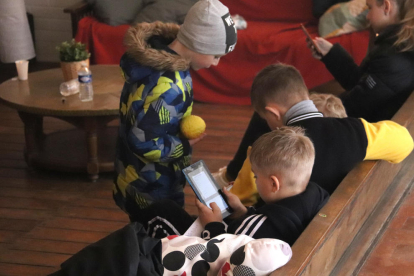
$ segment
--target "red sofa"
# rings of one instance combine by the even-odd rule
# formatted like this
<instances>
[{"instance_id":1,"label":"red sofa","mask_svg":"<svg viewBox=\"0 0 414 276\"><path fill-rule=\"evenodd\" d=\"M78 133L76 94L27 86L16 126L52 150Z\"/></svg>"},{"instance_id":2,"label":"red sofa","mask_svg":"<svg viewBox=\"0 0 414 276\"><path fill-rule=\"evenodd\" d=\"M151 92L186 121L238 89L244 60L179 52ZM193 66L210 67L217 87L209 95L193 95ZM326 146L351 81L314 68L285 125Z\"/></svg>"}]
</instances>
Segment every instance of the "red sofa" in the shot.
<instances>
[{"instance_id":1,"label":"red sofa","mask_svg":"<svg viewBox=\"0 0 414 276\"><path fill-rule=\"evenodd\" d=\"M253 80L258 71L270 64L277 62L281 62L295 66L302 74L308 87L312 88L334 79L321 62L313 58L306 46L305 37L298 24L303 23L307 28L312 36L317 36L317 21L312 14L312 0L302 0L298 1L286 0L271 1L267 0L222 0L223 3L229 7L231 14L238 14L244 17L248 23L247 30L238 30L238 41L234 51L221 59L220 64L216 67L192 72L196 100L204 102L250 105L249 91ZM87 43L92 54L91 60L92 64L118 64L124 50L122 43L124 34L129 26L125 25L113 27L100 22L93 17L85 17L79 21L76 40ZM368 47L369 31L363 31L344 35L330 39L332 43L338 42L353 56L357 63L361 62L365 55Z\"/></svg>"}]
</instances>

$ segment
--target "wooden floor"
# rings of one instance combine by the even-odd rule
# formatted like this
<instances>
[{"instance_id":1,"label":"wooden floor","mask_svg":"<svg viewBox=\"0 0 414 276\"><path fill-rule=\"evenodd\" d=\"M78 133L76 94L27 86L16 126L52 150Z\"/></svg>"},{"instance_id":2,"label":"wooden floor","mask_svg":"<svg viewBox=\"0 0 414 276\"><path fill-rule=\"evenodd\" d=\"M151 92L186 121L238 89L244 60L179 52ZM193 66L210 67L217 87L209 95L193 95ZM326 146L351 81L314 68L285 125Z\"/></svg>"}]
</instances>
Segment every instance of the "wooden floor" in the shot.
<instances>
[{"instance_id":1,"label":"wooden floor","mask_svg":"<svg viewBox=\"0 0 414 276\"><path fill-rule=\"evenodd\" d=\"M86 246L121 228L128 222L128 218L112 201L112 173L103 174L96 183L88 182L86 174L70 174L28 169L23 156L24 146L24 128L16 112L0 103L0 275L46 275L56 270L63 261ZM196 103L193 113L203 117L207 125L207 137L194 147L193 162L203 158L212 171L226 165L236 150L252 113L251 107L209 105ZM68 123L52 118L46 118L44 125L46 133L73 128ZM194 194L187 185L186 209L194 215Z\"/></svg>"},{"instance_id":2,"label":"wooden floor","mask_svg":"<svg viewBox=\"0 0 414 276\"><path fill-rule=\"evenodd\" d=\"M410 194L409 194L392 220L385 231L376 247L371 253L368 259L360 271L359 276L384 276L395 275L414 276L414 193L412 189Z\"/></svg>"},{"instance_id":3,"label":"wooden floor","mask_svg":"<svg viewBox=\"0 0 414 276\"><path fill-rule=\"evenodd\" d=\"M24 129L16 111L0 104L0 275L46 275L55 271L62 262L89 244L98 240L128 223L128 218L112 201L112 173L103 174L97 182L93 183L87 180L86 174L71 174L29 169L23 158L24 142ZM208 136L194 147L193 161L204 159L212 171L226 165L235 152L252 113L251 107L212 105L195 103L193 113L201 116L206 120ZM414 194L411 194L406 200L362 269L360 275L368 276L379 275L414 275ZM70 124L51 118L46 118L44 125L46 133L72 128ZM186 209L194 215L194 194L190 188L186 186Z\"/></svg>"}]
</instances>

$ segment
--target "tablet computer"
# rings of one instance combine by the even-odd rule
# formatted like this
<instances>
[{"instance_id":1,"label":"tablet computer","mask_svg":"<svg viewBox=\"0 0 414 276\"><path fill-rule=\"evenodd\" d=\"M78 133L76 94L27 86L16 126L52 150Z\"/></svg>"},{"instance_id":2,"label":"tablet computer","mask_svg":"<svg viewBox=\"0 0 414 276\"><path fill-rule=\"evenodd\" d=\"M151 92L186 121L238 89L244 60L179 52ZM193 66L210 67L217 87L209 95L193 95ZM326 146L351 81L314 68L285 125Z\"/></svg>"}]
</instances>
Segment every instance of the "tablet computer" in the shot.
<instances>
[{"instance_id":1,"label":"tablet computer","mask_svg":"<svg viewBox=\"0 0 414 276\"><path fill-rule=\"evenodd\" d=\"M182 170L188 182L194 191L199 200L204 204L210 208L210 203L215 202L219 207L224 218L231 214L232 210L230 206L228 205L226 196L225 196L220 187L215 181L204 162L201 160Z\"/></svg>"}]
</instances>

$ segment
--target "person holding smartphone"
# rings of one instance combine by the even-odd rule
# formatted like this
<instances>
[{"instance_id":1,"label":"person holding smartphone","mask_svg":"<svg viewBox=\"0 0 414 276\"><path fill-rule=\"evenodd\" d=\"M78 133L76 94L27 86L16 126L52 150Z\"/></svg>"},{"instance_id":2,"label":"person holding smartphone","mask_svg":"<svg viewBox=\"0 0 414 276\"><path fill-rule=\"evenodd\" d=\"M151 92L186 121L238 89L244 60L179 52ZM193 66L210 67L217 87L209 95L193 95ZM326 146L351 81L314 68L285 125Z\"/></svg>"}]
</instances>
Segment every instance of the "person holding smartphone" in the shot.
<instances>
[{"instance_id":1,"label":"person holding smartphone","mask_svg":"<svg viewBox=\"0 0 414 276\"><path fill-rule=\"evenodd\" d=\"M308 38L308 46L316 59L320 59L335 78L347 91L340 95L349 117L363 118L371 122L389 119L396 113L414 89L414 0L366 0L369 10L367 18L376 37L371 48L359 67L350 56L338 43L333 45L325 39L318 37L312 41Z\"/></svg>"}]
</instances>

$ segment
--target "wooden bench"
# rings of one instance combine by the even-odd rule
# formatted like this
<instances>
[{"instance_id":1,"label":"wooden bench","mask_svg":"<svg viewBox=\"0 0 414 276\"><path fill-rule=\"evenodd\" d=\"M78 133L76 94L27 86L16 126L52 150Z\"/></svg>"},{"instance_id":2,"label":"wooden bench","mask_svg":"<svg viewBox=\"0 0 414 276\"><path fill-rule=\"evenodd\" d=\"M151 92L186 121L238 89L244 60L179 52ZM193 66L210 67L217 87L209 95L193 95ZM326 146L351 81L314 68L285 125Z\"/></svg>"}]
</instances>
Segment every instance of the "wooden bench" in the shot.
<instances>
[{"instance_id":1,"label":"wooden bench","mask_svg":"<svg viewBox=\"0 0 414 276\"><path fill-rule=\"evenodd\" d=\"M273 272L271 276L312 275L356 275L382 235L383 232L412 188L412 182L414 175L414 154L410 154L401 164L392 164L385 161L366 161L362 162L348 174L333 194L327 204L312 221L292 247L293 257L287 265ZM407 127L410 133L414 136L414 92L393 118L394 121Z\"/></svg>"}]
</instances>

